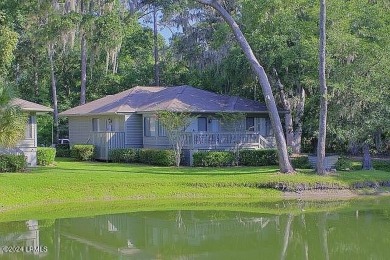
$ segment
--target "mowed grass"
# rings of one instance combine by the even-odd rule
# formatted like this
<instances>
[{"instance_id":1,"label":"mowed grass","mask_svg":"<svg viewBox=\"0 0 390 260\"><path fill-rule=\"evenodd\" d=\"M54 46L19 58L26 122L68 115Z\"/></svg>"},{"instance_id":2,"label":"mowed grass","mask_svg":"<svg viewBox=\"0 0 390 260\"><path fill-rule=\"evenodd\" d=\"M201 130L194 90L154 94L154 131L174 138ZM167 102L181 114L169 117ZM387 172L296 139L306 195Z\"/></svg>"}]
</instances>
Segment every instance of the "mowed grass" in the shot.
<instances>
[{"instance_id":1,"label":"mowed grass","mask_svg":"<svg viewBox=\"0 0 390 260\"><path fill-rule=\"evenodd\" d=\"M293 175L280 174L276 166L266 167L230 167L224 168L168 167L156 167L143 165L96 162L76 162L69 159L59 159L55 166L36 168L24 173L8 173L0 174L0 212L24 209L42 209L48 207L56 208L60 205L85 205L89 203L120 202L133 202L139 205L144 204L150 207L163 201L167 206L177 200L185 203L216 200L224 202L235 201L276 201L282 199L282 192L274 187L281 187L292 190L302 187L319 187L350 188L357 183L386 182L390 181L390 173L382 171L363 171L339 172L330 176L318 176L310 171L301 171Z\"/></svg>"}]
</instances>

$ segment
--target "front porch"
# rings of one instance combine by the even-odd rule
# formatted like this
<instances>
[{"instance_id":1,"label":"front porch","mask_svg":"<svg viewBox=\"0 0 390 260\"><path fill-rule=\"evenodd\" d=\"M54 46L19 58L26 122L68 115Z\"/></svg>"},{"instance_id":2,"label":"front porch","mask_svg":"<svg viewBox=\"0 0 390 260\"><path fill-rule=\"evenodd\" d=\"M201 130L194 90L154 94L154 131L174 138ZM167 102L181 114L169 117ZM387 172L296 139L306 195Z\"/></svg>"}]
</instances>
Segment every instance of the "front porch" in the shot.
<instances>
[{"instance_id":1,"label":"front porch","mask_svg":"<svg viewBox=\"0 0 390 260\"><path fill-rule=\"evenodd\" d=\"M273 136L263 137L260 133L252 132L239 133L227 132L212 133L210 132L183 132L184 142L183 149L190 150L231 150L239 148L242 149L262 149L275 147L275 141ZM95 145L96 149L96 159L107 160L108 158L108 152L112 149L131 148L131 146L126 144L126 132L91 132L87 143ZM148 148L164 149L171 148L167 137L156 136L154 137L148 137ZM153 138L153 142L149 141Z\"/></svg>"},{"instance_id":2,"label":"front porch","mask_svg":"<svg viewBox=\"0 0 390 260\"><path fill-rule=\"evenodd\" d=\"M264 137L258 133L253 132L249 133L248 132L244 133L222 132L217 133L201 132L191 132L189 133L184 133L184 149L214 150L227 150L236 148L257 149L271 148L275 146L274 137Z\"/></svg>"}]
</instances>

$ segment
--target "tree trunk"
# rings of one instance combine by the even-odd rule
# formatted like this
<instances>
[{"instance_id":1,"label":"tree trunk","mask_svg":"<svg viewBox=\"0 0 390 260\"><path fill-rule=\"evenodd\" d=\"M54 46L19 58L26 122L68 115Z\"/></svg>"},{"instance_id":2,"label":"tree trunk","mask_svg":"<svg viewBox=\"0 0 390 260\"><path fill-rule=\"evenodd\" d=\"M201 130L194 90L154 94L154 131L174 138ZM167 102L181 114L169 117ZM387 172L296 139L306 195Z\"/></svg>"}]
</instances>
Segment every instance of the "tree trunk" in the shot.
<instances>
[{"instance_id":1,"label":"tree trunk","mask_svg":"<svg viewBox=\"0 0 390 260\"><path fill-rule=\"evenodd\" d=\"M155 5L153 7L153 25L154 43L154 70L155 82L155 86L159 86L160 85L159 58L158 41L158 37L157 18L157 9Z\"/></svg>"},{"instance_id":2,"label":"tree trunk","mask_svg":"<svg viewBox=\"0 0 390 260\"><path fill-rule=\"evenodd\" d=\"M200 3L211 6L213 8L218 11L218 12L228 24L231 28L236 38L236 39L244 53L250 63L252 68L256 75L259 79L262 89L268 111L269 111L271 122L275 135L276 142L278 150L279 167L281 172L286 173L293 173L294 171L289 160L286 143L279 115L276 104L268 78L263 68L258 61L255 56L250 46L245 37L241 31L238 25L226 10L215 0L196 0Z\"/></svg>"},{"instance_id":3,"label":"tree trunk","mask_svg":"<svg viewBox=\"0 0 390 260\"><path fill-rule=\"evenodd\" d=\"M87 70L87 48L85 32L82 33L81 42L81 80L80 99L80 105L82 105L86 103L86 90Z\"/></svg>"},{"instance_id":4,"label":"tree trunk","mask_svg":"<svg viewBox=\"0 0 390 260\"><path fill-rule=\"evenodd\" d=\"M306 95L304 87L298 86L298 90L299 98L297 101L297 104L295 109L296 111L294 119L295 124L295 128L293 140L293 144L292 148L294 153L300 153L301 151L301 143L303 128L303 120L305 104Z\"/></svg>"},{"instance_id":5,"label":"tree trunk","mask_svg":"<svg viewBox=\"0 0 390 260\"><path fill-rule=\"evenodd\" d=\"M286 139L286 143L288 147L292 147L293 145L294 133L293 124L293 120L291 110L291 104L287 97L286 96L284 89L284 85L282 84L277 72L277 71L274 67L273 70L276 77L276 84L278 88L281 101L284 110L288 111L288 113L286 113L284 117L285 123Z\"/></svg>"},{"instance_id":6,"label":"tree trunk","mask_svg":"<svg viewBox=\"0 0 390 260\"><path fill-rule=\"evenodd\" d=\"M301 143L303 123L302 120L303 120L305 100L305 90L299 84L297 94L299 97L292 107L290 100L287 97L284 90L284 86L281 81L275 68L273 70L276 77L276 84L278 88L281 101L284 110L289 111L289 113L285 114L285 122L286 140L287 146L292 148L292 152L298 154L301 152ZM292 111L293 107L296 111L295 116L292 116Z\"/></svg>"},{"instance_id":7,"label":"tree trunk","mask_svg":"<svg viewBox=\"0 0 390 260\"><path fill-rule=\"evenodd\" d=\"M50 63L51 75L51 84L52 92L53 112L53 117L54 125L53 132L54 130L53 137L53 143L58 143L59 136L58 125L59 127L58 110L57 91L55 73L54 69L53 52L54 52L52 44L49 44L48 49L48 54Z\"/></svg>"},{"instance_id":8,"label":"tree trunk","mask_svg":"<svg viewBox=\"0 0 390 260\"><path fill-rule=\"evenodd\" d=\"M371 170L373 169L371 155L370 157L369 145L365 143L363 146L363 156L362 169L365 170Z\"/></svg>"},{"instance_id":9,"label":"tree trunk","mask_svg":"<svg viewBox=\"0 0 390 260\"><path fill-rule=\"evenodd\" d=\"M34 70L34 93L35 97L39 97L39 76L38 72L39 70L39 66L37 60L38 59L34 56L32 59Z\"/></svg>"},{"instance_id":10,"label":"tree trunk","mask_svg":"<svg viewBox=\"0 0 390 260\"><path fill-rule=\"evenodd\" d=\"M319 126L319 130L317 150L317 168L316 170L319 175L323 175L326 174L326 171L324 163L325 157L326 126L327 124L327 92L325 68L326 64L325 58L326 56L326 8L326 0L320 0L320 37L319 60L319 68L320 90L320 107Z\"/></svg>"}]
</instances>

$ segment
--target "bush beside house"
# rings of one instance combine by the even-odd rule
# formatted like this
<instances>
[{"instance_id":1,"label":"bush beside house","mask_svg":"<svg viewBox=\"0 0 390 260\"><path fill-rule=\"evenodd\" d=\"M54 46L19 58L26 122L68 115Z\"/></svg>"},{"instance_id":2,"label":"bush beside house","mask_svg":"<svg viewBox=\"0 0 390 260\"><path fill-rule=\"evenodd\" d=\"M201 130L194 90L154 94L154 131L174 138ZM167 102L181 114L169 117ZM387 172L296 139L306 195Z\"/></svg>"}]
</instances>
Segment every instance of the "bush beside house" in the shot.
<instances>
[{"instance_id":1,"label":"bush beside house","mask_svg":"<svg viewBox=\"0 0 390 260\"><path fill-rule=\"evenodd\" d=\"M27 166L26 160L24 155L17 154L19 155L11 154L0 154L0 172L21 172L26 170Z\"/></svg>"},{"instance_id":2,"label":"bush beside house","mask_svg":"<svg viewBox=\"0 0 390 260\"><path fill-rule=\"evenodd\" d=\"M277 150L275 149L262 149L258 150L244 150L240 151L239 160L239 164L245 166L262 166L277 165L278 163L278 157Z\"/></svg>"},{"instance_id":3,"label":"bush beside house","mask_svg":"<svg viewBox=\"0 0 390 260\"><path fill-rule=\"evenodd\" d=\"M159 166L172 166L176 164L176 159L175 154L173 150L144 149L134 149L129 148L125 149L116 149L110 150L109 155L109 160L113 162L132 163L140 163Z\"/></svg>"},{"instance_id":4,"label":"bush beside house","mask_svg":"<svg viewBox=\"0 0 390 260\"><path fill-rule=\"evenodd\" d=\"M76 144L71 147L70 153L71 157L77 159L75 160L84 161L89 161L93 160L95 152L95 147L94 145Z\"/></svg>"},{"instance_id":5,"label":"bush beside house","mask_svg":"<svg viewBox=\"0 0 390 260\"><path fill-rule=\"evenodd\" d=\"M139 163L140 161L140 149L124 148L122 149L116 149L110 150L108 156L109 160L113 162L128 163Z\"/></svg>"},{"instance_id":6,"label":"bush beside house","mask_svg":"<svg viewBox=\"0 0 390 260\"><path fill-rule=\"evenodd\" d=\"M193 166L204 167L214 167L231 166L234 164L235 158L234 154L232 152L228 151L200 151L202 152L197 152L193 154Z\"/></svg>"},{"instance_id":7,"label":"bush beside house","mask_svg":"<svg viewBox=\"0 0 390 260\"><path fill-rule=\"evenodd\" d=\"M69 144L57 144L56 147L56 157L70 157L70 148Z\"/></svg>"},{"instance_id":8,"label":"bush beside house","mask_svg":"<svg viewBox=\"0 0 390 260\"><path fill-rule=\"evenodd\" d=\"M47 147L38 147L37 150L37 164L40 165L44 166L53 164L55 160L56 153L56 149L55 148Z\"/></svg>"},{"instance_id":9,"label":"bush beside house","mask_svg":"<svg viewBox=\"0 0 390 260\"><path fill-rule=\"evenodd\" d=\"M219 166L227 166L236 165L236 157L234 153L230 151L204 151L198 152L193 154L194 166L212 167ZM258 166L277 165L278 163L277 151L274 149L263 149L259 150L241 150L239 154L238 164L242 166Z\"/></svg>"},{"instance_id":10,"label":"bush beside house","mask_svg":"<svg viewBox=\"0 0 390 260\"><path fill-rule=\"evenodd\" d=\"M149 164L159 166L172 166L176 165L176 159L175 152L172 150L167 150L147 149L141 149L139 154L140 162L145 164Z\"/></svg>"}]
</instances>

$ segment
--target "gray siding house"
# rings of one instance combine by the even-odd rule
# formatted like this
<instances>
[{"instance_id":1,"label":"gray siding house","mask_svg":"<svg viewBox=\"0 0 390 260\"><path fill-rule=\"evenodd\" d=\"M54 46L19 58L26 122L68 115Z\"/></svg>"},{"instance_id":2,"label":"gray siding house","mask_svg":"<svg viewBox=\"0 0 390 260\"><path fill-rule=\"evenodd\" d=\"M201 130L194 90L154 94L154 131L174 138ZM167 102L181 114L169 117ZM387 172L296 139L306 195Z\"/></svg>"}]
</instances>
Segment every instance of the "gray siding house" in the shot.
<instances>
[{"instance_id":1,"label":"gray siding house","mask_svg":"<svg viewBox=\"0 0 390 260\"><path fill-rule=\"evenodd\" d=\"M11 104L19 107L24 112L28 114L28 120L26 130L25 138L18 143L16 149L23 153L25 155L28 166L33 167L37 165L37 159L36 155L38 143L37 142L37 124L36 115L42 113L46 113L51 112L54 110L48 107L18 98L16 98L11 101Z\"/></svg>"},{"instance_id":2,"label":"gray siding house","mask_svg":"<svg viewBox=\"0 0 390 260\"><path fill-rule=\"evenodd\" d=\"M233 149L238 142L245 148L260 149L274 146L274 139L267 109L265 105L256 101L243 98L218 94L188 86L162 87L142 87L138 86L114 95L110 95L83 105L75 107L61 113L60 116L66 116L69 120L69 136L70 144L94 144L97 149L97 159L108 159L108 150L118 148L151 148L164 149L172 148L163 127L156 116L156 112L165 110L172 111L183 111L191 113L192 117L191 123L183 133L186 137L184 151L213 150L226 150ZM225 124L219 115L221 113L228 114L240 113L246 117L235 123L235 127Z\"/></svg>"}]
</instances>

